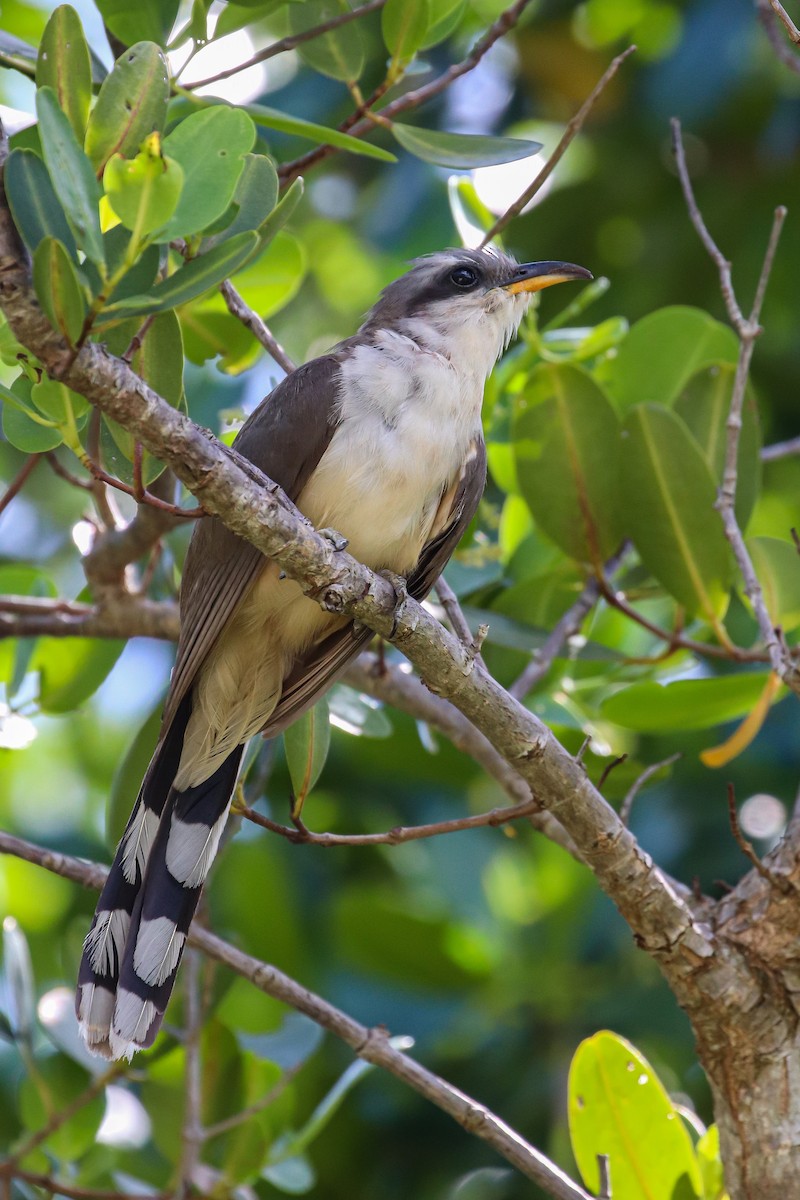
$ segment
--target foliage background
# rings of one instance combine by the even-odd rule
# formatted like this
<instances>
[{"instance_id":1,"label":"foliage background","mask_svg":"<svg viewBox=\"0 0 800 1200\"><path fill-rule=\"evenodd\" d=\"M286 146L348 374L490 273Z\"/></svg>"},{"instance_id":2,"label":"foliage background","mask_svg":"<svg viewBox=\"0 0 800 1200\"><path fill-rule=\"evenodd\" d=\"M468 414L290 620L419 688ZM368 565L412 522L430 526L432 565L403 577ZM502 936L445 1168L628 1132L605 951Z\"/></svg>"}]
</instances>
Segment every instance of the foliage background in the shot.
<instances>
[{"instance_id":1,"label":"foliage background","mask_svg":"<svg viewBox=\"0 0 800 1200\"><path fill-rule=\"evenodd\" d=\"M481 830L415 844L373 850L296 847L248 826L240 829L214 871L207 899L215 930L287 971L364 1021L412 1035L425 1062L481 1100L569 1169L565 1092L568 1062L579 1040L605 1026L625 1035L644 1051L672 1092L685 1093L706 1121L711 1119L706 1084L694 1059L689 1028L652 962L636 952L627 929L582 867L530 829ZM668 118L683 118L695 183L707 220L734 263L745 296L754 286L773 207L799 194L800 80L776 63L747 0L695 0L679 5L653 0L590 0L580 5L541 3L521 30L426 111L426 124L467 131L539 134L547 151L614 53L632 39L641 47L602 97L592 121L569 152L551 191L511 228L508 246L522 258L563 258L585 264L612 284L587 316L593 322L622 315L630 321L666 304L695 304L724 319L716 276L688 222L669 156ZM447 173L402 153L394 168L341 154L310 173L306 196L274 254L271 289L259 306L292 356L299 362L352 331L378 291L411 257L458 241L447 199ZM106 816L114 772L139 726L158 703L169 675L170 653L161 643L130 644L100 689L78 712L58 718L31 713L37 737L25 749L1 750L0 824L70 854L107 861ZM311 1149L318 1197L442 1197L475 1167L498 1168L485 1149L391 1080L372 1071ZM325 773L305 812L312 828L359 831L430 821L503 803L501 792L440 738L432 747L410 719L391 713L379 739L336 731ZM703 767L697 755L727 730L637 735L595 720L566 703L556 715L570 748L577 749L583 725L609 753L631 752L643 764L683 751L671 778L650 788L634 809L633 830L669 872L713 892L745 869L727 826L723 773ZM29 938L39 992L71 981L95 898L62 880L8 857L0 858L0 911L15 916ZM796 332L800 225L791 211L764 310L754 370L767 443L796 434L800 349ZM41 471L0 522L0 559L45 564L63 593L81 586L70 534L83 509L80 495ZM766 792L790 810L796 784L792 701L783 701L745 756L729 769L740 799ZM351 111L345 87L307 70L292 54L267 72L264 103L333 126ZM196 367L186 379L195 419L216 428L219 410L252 406L278 375L269 362L242 376ZM298 1125L347 1064L346 1050L327 1039L292 1084L288 1104ZM790 462L767 467L763 497L749 533L799 523ZM280 1008L236 981L217 1014L245 1033L280 1025ZM0 1143L14 1136L22 1067L12 1048L0 1043ZM472 33L501 10L495 0L472 0L452 38L428 56L440 68L457 57ZM51 7L4 2L1 28L36 43ZM481 1177L479 1194L515 1200L536 1190L500 1168ZM32 88L8 70L0 77L0 102L30 109ZM273 815L284 817L289 787L279 747L268 790ZM384 62L378 19L366 19L371 57L365 80L379 80ZM151 1116L169 1130L170 1093L153 1090ZM23 458L6 443L0 445L0 476L12 479ZM146 1153L157 1178L162 1148L116 1152L119 1166ZM284 159L308 147L277 135L269 142ZM510 679L524 660L500 654L490 664ZM622 767L607 794L618 799L631 779ZM98 29L95 11L77 4L88 30ZM546 294L542 311L552 317L562 297ZM66 641L51 647L54 656L74 653Z\"/></svg>"}]
</instances>

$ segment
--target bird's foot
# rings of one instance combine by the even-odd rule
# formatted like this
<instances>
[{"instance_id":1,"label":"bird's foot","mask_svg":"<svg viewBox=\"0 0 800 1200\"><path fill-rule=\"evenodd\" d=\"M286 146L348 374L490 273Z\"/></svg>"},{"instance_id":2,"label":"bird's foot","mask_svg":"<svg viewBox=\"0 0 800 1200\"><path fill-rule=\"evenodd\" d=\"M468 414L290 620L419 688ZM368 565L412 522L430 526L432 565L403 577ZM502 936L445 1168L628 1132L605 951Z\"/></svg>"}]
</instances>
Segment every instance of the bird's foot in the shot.
<instances>
[{"instance_id":1,"label":"bird's foot","mask_svg":"<svg viewBox=\"0 0 800 1200\"><path fill-rule=\"evenodd\" d=\"M320 536L330 543L334 550L338 552L347 549L349 542L347 538L336 530L331 528L323 528L318 531Z\"/></svg>"},{"instance_id":2,"label":"bird's foot","mask_svg":"<svg viewBox=\"0 0 800 1200\"><path fill-rule=\"evenodd\" d=\"M392 617L392 627L387 640L393 640L396 635L402 612L409 597L406 578L386 569L377 573L389 582L395 593L395 602Z\"/></svg>"}]
</instances>

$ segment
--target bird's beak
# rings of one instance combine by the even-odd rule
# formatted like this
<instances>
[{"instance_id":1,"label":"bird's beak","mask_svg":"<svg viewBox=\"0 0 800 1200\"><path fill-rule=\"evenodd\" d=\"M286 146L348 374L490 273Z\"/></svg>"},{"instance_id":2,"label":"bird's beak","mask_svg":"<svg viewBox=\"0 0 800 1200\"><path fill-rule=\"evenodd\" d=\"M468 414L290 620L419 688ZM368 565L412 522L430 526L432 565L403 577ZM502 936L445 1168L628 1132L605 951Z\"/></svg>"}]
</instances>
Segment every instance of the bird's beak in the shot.
<instances>
[{"instance_id":1,"label":"bird's beak","mask_svg":"<svg viewBox=\"0 0 800 1200\"><path fill-rule=\"evenodd\" d=\"M534 292L561 282L580 280L593 280L593 274L582 266L560 261L544 261L523 264L516 268L510 278L498 285L510 294L525 292Z\"/></svg>"}]
</instances>

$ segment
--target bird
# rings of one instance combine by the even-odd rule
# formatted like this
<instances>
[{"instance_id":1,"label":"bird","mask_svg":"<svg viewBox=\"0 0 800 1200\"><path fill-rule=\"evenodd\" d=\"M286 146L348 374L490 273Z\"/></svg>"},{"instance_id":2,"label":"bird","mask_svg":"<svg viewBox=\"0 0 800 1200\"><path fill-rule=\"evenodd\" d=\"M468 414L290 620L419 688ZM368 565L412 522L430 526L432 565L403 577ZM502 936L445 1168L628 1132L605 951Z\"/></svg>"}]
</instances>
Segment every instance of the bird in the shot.
<instances>
[{"instance_id":1,"label":"bird","mask_svg":"<svg viewBox=\"0 0 800 1200\"><path fill-rule=\"evenodd\" d=\"M280 486L314 527L338 532L357 560L404 580L407 594L421 601L432 588L475 513L487 479L481 419L484 386L494 364L516 334L533 292L561 282L593 278L586 268L560 261L520 263L493 247L485 250L448 249L424 256L384 289L355 335L287 375L247 418L232 446ZM197 523L187 552L180 590L180 636L158 741L100 897L83 949L76 995L76 1013L86 1045L93 1053L116 1061L152 1045L160 1026L199 898L226 824L245 745L252 736L275 737L317 701L374 635L345 616L326 612L271 560L212 516Z\"/></svg>"}]
</instances>

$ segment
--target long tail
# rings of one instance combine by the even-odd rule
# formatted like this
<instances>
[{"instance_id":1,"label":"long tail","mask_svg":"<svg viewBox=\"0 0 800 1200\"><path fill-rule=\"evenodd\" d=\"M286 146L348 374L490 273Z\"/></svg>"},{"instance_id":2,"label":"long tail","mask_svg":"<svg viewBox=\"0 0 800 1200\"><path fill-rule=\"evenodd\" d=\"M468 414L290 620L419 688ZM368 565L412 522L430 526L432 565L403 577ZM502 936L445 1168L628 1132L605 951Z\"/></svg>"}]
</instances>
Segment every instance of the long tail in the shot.
<instances>
[{"instance_id":1,"label":"long tail","mask_svg":"<svg viewBox=\"0 0 800 1200\"><path fill-rule=\"evenodd\" d=\"M91 1051L110 1059L130 1057L135 1050L151 1045L159 1029L174 982L191 921L226 821L244 747L238 746L205 782L180 792L171 787L178 765L192 702L187 698L155 753L103 889L83 950L75 1006L83 1036Z\"/></svg>"}]
</instances>

